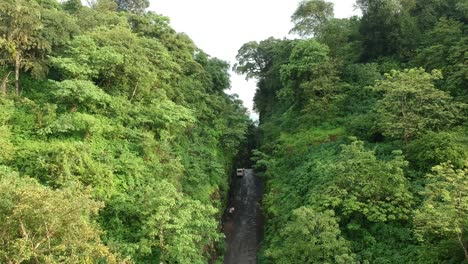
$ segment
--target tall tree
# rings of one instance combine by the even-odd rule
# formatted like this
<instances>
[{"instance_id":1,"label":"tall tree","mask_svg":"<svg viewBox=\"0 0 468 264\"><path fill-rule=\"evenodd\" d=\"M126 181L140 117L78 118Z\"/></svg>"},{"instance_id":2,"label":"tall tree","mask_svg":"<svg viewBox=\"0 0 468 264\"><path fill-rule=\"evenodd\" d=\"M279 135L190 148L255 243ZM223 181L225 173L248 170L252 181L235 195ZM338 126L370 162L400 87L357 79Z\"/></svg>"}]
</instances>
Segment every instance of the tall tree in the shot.
<instances>
[{"instance_id":1,"label":"tall tree","mask_svg":"<svg viewBox=\"0 0 468 264\"><path fill-rule=\"evenodd\" d=\"M34 65L38 56L38 52L49 48L50 46L48 42L38 37L38 31L42 29L40 7L35 0L7 0L0 3L0 46L3 60L13 65L15 73L15 80L16 94L20 95L20 89L19 78L21 69L31 69Z\"/></svg>"},{"instance_id":2,"label":"tall tree","mask_svg":"<svg viewBox=\"0 0 468 264\"><path fill-rule=\"evenodd\" d=\"M317 34L322 28L326 23L332 19L334 15L333 8L333 4L324 0L305 0L301 2L291 18L295 25L291 32L297 33L301 36L312 36Z\"/></svg>"},{"instance_id":3,"label":"tall tree","mask_svg":"<svg viewBox=\"0 0 468 264\"><path fill-rule=\"evenodd\" d=\"M446 92L436 89L433 82L442 78L441 72L436 70L431 73L427 73L422 69L410 69L402 72L394 71L386 75L386 80L378 81L374 88L384 93L384 98L377 103L377 111L380 117L379 124L385 135L392 138L401 139L407 143L416 137L428 131L437 131L450 126L457 122L461 108L466 107L466 105L454 102L452 97Z\"/></svg>"},{"instance_id":4,"label":"tall tree","mask_svg":"<svg viewBox=\"0 0 468 264\"><path fill-rule=\"evenodd\" d=\"M323 45L312 39L296 42L288 63L282 66L280 70L284 88L278 92L278 97L288 101L287 106L295 105L301 109L306 107L311 111L323 110L321 113L323 117L326 112L330 110L330 105L338 87L334 66L330 61L328 54L329 50L327 46Z\"/></svg>"},{"instance_id":5,"label":"tall tree","mask_svg":"<svg viewBox=\"0 0 468 264\"><path fill-rule=\"evenodd\" d=\"M260 114L260 121L272 111L272 105L278 102L276 94L282 87L280 72L282 65L288 62L292 50L294 46L294 41L270 38L260 42L250 42L245 44L240 48L236 57L238 61L233 67L236 72L242 74L246 74L247 78L259 78L257 92L254 98L255 108Z\"/></svg>"},{"instance_id":6,"label":"tall tree","mask_svg":"<svg viewBox=\"0 0 468 264\"><path fill-rule=\"evenodd\" d=\"M412 46L411 39L417 39L419 31L413 26L414 21L408 16L408 11L412 6L412 1L402 0L359 0L356 5L361 8L363 15L361 21L360 32L363 37L362 41L366 52L362 54L361 60L366 61L370 61L385 57L405 55L401 53L407 53L406 49Z\"/></svg>"}]
</instances>

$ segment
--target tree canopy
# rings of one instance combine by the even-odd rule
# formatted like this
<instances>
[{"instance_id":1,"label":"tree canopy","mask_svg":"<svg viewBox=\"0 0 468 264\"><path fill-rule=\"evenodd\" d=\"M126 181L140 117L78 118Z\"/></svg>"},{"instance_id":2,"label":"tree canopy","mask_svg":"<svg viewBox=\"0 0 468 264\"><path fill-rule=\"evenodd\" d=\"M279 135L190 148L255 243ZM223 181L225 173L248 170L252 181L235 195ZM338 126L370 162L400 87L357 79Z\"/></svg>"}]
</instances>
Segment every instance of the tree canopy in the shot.
<instances>
[{"instance_id":1,"label":"tree canopy","mask_svg":"<svg viewBox=\"0 0 468 264\"><path fill-rule=\"evenodd\" d=\"M222 254L223 238L219 224L228 195L230 178L238 149L244 143L248 127L252 125L247 112L238 97L224 93L230 87L228 63L210 56L195 46L189 37L172 29L168 18L146 10L149 1L114 1L108 0L88 1L85 6L79 1L7 0L0 3L0 251L0 263L206 263Z\"/></svg>"},{"instance_id":2,"label":"tree canopy","mask_svg":"<svg viewBox=\"0 0 468 264\"><path fill-rule=\"evenodd\" d=\"M294 24L292 32L300 35L301 39L268 39L258 42L248 42L240 48L235 69L249 78L258 79L254 104L260 116L259 131L260 147L253 153L257 170L266 183L263 205L266 217L265 236L259 256L259 263L463 263L468 261L466 253L468 244L465 199L467 148L467 111L466 38L467 34L466 1L382 0L360 0L355 3L362 15L358 17L334 18L332 3L321 0L300 1L291 19Z\"/></svg>"}]
</instances>

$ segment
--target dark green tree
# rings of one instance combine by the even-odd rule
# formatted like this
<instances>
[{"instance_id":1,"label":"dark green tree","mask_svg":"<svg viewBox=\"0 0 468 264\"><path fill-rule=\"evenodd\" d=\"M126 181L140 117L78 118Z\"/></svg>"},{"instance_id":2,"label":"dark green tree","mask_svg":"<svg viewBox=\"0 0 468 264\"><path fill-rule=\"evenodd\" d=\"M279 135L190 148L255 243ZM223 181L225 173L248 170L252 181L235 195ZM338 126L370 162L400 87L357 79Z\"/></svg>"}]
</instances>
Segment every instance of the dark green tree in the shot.
<instances>
[{"instance_id":1,"label":"dark green tree","mask_svg":"<svg viewBox=\"0 0 468 264\"><path fill-rule=\"evenodd\" d=\"M143 13L149 6L149 0L113 0L116 2L118 10L121 11L127 11L132 13L139 14Z\"/></svg>"},{"instance_id":2,"label":"dark green tree","mask_svg":"<svg viewBox=\"0 0 468 264\"><path fill-rule=\"evenodd\" d=\"M295 25L291 31L292 33L296 33L303 37L308 36L313 36L322 31L324 26L332 19L334 15L333 10L333 4L324 0L305 0L300 2L298 7L294 13L291 17L292 21Z\"/></svg>"}]
</instances>

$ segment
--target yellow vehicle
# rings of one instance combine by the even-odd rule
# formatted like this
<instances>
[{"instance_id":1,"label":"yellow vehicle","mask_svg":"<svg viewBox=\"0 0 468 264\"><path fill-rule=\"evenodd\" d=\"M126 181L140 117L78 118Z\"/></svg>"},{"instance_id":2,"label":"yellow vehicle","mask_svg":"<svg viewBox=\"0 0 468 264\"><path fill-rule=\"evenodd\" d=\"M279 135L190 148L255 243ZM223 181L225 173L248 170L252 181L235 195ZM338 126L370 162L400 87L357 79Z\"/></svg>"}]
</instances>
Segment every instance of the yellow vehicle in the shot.
<instances>
[{"instance_id":1,"label":"yellow vehicle","mask_svg":"<svg viewBox=\"0 0 468 264\"><path fill-rule=\"evenodd\" d=\"M240 168L236 170L236 173L237 177L243 177L244 175L244 169L242 168Z\"/></svg>"}]
</instances>

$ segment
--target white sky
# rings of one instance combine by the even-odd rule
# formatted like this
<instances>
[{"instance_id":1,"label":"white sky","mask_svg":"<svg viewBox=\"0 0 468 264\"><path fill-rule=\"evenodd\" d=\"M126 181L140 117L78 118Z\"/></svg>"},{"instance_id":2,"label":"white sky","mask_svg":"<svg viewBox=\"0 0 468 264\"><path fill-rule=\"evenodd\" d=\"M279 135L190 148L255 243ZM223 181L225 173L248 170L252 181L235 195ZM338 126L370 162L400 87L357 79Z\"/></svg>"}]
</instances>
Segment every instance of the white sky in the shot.
<instances>
[{"instance_id":1,"label":"white sky","mask_svg":"<svg viewBox=\"0 0 468 264\"><path fill-rule=\"evenodd\" d=\"M290 19L300 0L181 0L150 0L150 10L169 17L173 28L180 32L185 32L194 41L196 45L210 55L227 61L232 65L236 62L235 57L240 47L245 43L251 41L260 41L270 37L281 38L287 37L292 26ZM252 110L254 96L256 87L255 80L245 81L244 77L231 72L231 89L228 93L237 93L248 109ZM341 18L357 14L353 7L355 0L331 0L335 5L335 16ZM252 118L257 119L256 115L252 113Z\"/></svg>"}]
</instances>

